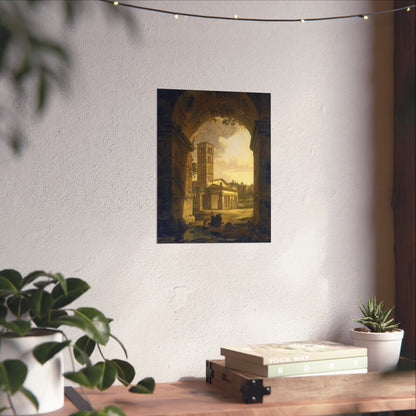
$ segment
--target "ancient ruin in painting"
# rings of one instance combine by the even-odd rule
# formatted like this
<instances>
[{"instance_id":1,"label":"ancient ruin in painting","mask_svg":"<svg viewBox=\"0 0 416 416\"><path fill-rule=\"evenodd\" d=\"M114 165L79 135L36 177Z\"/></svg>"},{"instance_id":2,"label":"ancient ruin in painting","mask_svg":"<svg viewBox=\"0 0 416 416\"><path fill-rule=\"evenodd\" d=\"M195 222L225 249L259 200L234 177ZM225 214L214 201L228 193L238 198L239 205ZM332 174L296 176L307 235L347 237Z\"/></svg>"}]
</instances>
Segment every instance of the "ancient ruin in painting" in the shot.
<instances>
[{"instance_id":1,"label":"ancient ruin in painting","mask_svg":"<svg viewBox=\"0 0 416 416\"><path fill-rule=\"evenodd\" d=\"M158 177L157 196L157 243L207 243L270 242L270 219L271 209L270 186L270 94L159 89L157 97L158 111L157 149L158 159L157 173Z\"/></svg>"}]
</instances>

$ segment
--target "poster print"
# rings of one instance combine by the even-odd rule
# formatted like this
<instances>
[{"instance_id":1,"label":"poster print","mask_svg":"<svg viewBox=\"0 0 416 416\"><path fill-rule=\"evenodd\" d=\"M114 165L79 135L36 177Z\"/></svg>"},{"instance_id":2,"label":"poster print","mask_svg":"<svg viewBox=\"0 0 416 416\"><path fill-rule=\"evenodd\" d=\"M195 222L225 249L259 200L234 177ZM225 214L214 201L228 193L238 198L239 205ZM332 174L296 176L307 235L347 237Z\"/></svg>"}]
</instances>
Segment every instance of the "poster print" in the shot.
<instances>
[{"instance_id":1,"label":"poster print","mask_svg":"<svg viewBox=\"0 0 416 416\"><path fill-rule=\"evenodd\" d=\"M157 243L229 243L270 242L271 237L270 154L270 93L230 92L158 89L157 96Z\"/></svg>"}]
</instances>

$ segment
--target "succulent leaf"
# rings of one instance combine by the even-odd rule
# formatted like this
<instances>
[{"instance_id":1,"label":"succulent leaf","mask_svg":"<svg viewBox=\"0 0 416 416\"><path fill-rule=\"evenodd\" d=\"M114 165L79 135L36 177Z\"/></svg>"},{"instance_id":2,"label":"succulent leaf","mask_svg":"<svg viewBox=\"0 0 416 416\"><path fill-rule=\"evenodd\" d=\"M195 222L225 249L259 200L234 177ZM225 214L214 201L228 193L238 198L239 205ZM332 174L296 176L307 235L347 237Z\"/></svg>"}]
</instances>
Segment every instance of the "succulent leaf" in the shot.
<instances>
[{"instance_id":1,"label":"succulent leaf","mask_svg":"<svg viewBox=\"0 0 416 416\"><path fill-rule=\"evenodd\" d=\"M360 323L368 328L372 332L383 332L395 330L399 327L399 323L394 323L394 318L388 319L390 315L394 308L393 306L387 311L383 309L384 305L384 301L377 302L376 296L372 296L374 297L369 298L365 304L360 298L359 308L363 316L358 319L354 319L353 321Z\"/></svg>"}]
</instances>

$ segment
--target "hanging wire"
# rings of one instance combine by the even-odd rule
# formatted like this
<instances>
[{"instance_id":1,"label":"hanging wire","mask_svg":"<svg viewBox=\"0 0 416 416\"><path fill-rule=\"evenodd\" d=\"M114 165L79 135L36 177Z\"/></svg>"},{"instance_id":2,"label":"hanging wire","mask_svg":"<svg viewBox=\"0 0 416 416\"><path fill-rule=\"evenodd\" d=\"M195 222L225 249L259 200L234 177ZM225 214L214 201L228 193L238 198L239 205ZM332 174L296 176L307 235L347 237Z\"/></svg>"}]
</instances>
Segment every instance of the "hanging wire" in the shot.
<instances>
[{"instance_id":1,"label":"hanging wire","mask_svg":"<svg viewBox=\"0 0 416 416\"><path fill-rule=\"evenodd\" d=\"M218 16L198 14L189 13L165 10L136 5L133 4L110 0L99 0L116 6L132 8L155 13L173 15L177 20L179 16L204 19L241 21L254 22L302 22L323 21L359 18L367 20L369 17L382 14L398 12L405 10L408 12L412 9L416 7L416 4L392 9L374 12L357 14L324 17L302 18L291 19L271 18L244 18L234 15L234 17Z\"/></svg>"}]
</instances>

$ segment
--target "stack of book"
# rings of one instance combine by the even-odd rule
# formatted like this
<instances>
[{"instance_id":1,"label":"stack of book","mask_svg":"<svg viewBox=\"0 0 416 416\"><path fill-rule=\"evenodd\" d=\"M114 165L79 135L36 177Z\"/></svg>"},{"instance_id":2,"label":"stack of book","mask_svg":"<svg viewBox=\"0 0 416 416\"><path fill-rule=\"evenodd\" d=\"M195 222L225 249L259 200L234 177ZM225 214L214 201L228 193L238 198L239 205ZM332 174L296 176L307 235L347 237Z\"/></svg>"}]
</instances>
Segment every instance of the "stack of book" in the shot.
<instances>
[{"instance_id":1,"label":"stack of book","mask_svg":"<svg viewBox=\"0 0 416 416\"><path fill-rule=\"evenodd\" d=\"M221 348L221 353L225 358L225 366L231 369L249 373L263 377L277 377L344 374L367 373L367 349L328 341L320 341L318 342L298 342L271 344L265 344L225 347Z\"/></svg>"}]
</instances>

